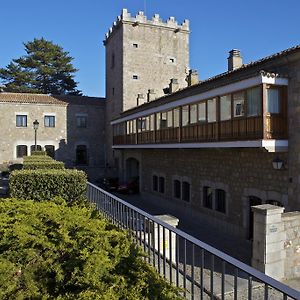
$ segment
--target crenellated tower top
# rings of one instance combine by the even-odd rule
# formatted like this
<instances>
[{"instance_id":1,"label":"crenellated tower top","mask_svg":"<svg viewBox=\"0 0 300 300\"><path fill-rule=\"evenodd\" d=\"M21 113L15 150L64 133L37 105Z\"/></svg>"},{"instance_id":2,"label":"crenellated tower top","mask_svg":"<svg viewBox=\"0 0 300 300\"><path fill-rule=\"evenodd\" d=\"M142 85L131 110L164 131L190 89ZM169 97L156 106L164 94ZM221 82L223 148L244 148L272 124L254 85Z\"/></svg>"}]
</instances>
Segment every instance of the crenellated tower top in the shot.
<instances>
[{"instance_id":1,"label":"crenellated tower top","mask_svg":"<svg viewBox=\"0 0 300 300\"><path fill-rule=\"evenodd\" d=\"M147 19L147 17L145 16L143 11L139 11L137 15L133 18L126 8L125 8L123 9L122 10L121 15L117 17L117 19L113 24L113 25L106 34L104 43L107 43L106 42L114 32L115 29L122 23L130 24L133 26L137 26L141 25L146 26L153 26L157 27L157 26L172 30L176 32L185 31L185 32L189 32L189 20L185 19L183 23L180 26L174 17L169 17L169 19L165 22L160 18L159 14L155 14L152 18L153 19Z\"/></svg>"}]
</instances>

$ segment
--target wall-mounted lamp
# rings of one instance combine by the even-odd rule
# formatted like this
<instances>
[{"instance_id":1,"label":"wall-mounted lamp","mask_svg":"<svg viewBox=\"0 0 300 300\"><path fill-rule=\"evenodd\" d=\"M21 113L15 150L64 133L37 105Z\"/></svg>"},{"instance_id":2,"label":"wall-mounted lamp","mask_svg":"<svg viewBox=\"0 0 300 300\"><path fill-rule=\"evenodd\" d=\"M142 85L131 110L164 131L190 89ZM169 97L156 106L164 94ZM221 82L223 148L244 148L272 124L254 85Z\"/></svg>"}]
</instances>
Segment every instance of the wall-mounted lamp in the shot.
<instances>
[{"instance_id":1,"label":"wall-mounted lamp","mask_svg":"<svg viewBox=\"0 0 300 300\"><path fill-rule=\"evenodd\" d=\"M272 162L273 167L275 170L279 170L283 168L284 165L283 160L279 159L281 158L276 157Z\"/></svg>"}]
</instances>

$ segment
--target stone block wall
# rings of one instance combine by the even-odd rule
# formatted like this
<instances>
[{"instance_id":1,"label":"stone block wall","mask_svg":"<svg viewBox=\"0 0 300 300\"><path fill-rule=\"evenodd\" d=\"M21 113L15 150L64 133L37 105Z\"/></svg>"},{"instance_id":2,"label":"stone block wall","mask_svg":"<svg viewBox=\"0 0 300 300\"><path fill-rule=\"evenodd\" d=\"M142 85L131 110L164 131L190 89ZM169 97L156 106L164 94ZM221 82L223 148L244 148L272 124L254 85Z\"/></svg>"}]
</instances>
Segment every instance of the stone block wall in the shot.
<instances>
[{"instance_id":1,"label":"stone block wall","mask_svg":"<svg viewBox=\"0 0 300 300\"><path fill-rule=\"evenodd\" d=\"M284 226L285 234L286 234L284 244L284 250L286 254L284 262L285 276L287 279L292 278L300 278L300 212L296 212L291 212L282 214L282 221Z\"/></svg>"},{"instance_id":2,"label":"stone block wall","mask_svg":"<svg viewBox=\"0 0 300 300\"><path fill-rule=\"evenodd\" d=\"M283 213L284 208L267 204L267 205L253 206L254 216L254 232L253 245L252 266L272 277L278 280L286 280L300 277L300 212L293 212Z\"/></svg>"},{"instance_id":3,"label":"stone block wall","mask_svg":"<svg viewBox=\"0 0 300 300\"><path fill-rule=\"evenodd\" d=\"M121 169L126 170L126 160L132 157L137 159L140 164L140 184L141 192L159 203L168 207L172 206L183 211L193 219L203 218L209 225L247 239L249 232L249 223L250 207L249 196L260 197L263 204L270 200L280 201L287 209L289 205L287 197L287 187L288 183L287 170L274 170L272 166L272 160L276 157L276 153L269 153L261 149L134 149L121 150L123 156ZM226 191L226 214L218 211L204 207L203 202L203 186L211 186L213 190L222 189ZM173 181L176 179L190 183L190 202L174 198ZM164 193L153 191L152 186L153 175L165 178L165 189ZM286 153L279 154L286 160Z\"/></svg>"}]
</instances>

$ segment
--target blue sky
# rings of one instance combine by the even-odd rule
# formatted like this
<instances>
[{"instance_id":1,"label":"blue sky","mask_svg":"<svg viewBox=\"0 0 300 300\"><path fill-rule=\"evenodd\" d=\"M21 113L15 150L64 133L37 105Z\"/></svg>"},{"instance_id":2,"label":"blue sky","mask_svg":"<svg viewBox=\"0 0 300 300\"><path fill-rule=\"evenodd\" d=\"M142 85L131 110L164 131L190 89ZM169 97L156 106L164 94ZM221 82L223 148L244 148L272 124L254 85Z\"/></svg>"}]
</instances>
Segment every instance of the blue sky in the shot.
<instances>
[{"instance_id":1,"label":"blue sky","mask_svg":"<svg viewBox=\"0 0 300 300\"><path fill-rule=\"evenodd\" d=\"M105 96L104 71L105 67L103 39L106 32L123 8L127 8L133 15L146 7L146 15L150 18L157 12L164 20L173 15L180 24L185 19L189 19L192 32L190 38L190 67L198 70L201 80L226 71L228 51L233 48L237 48L241 50L244 62L250 62L290 47L300 43L300 20L299 16L300 0L251 0L247 1L239 0L213 0L207 1L193 0L52 0L0 0L0 67L5 67L13 58L17 58L24 54L23 42L43 37L61 46L74 57L74 64L79 70L76 76L80 88L86 96Z\"/></svg>"}]
</instances>

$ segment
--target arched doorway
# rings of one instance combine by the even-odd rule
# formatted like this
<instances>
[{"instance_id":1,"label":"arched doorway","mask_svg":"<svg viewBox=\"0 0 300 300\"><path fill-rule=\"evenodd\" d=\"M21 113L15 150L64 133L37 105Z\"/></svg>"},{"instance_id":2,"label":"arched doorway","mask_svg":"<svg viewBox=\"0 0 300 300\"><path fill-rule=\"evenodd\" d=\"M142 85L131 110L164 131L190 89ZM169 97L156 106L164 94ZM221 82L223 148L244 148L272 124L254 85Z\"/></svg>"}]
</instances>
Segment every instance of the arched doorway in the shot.
<instances>
[{"instance_id":1,"label":"arched doorway","mask_svg":"<svg viewBox=\"0 0 300 300\"><path fill-rule=\"evenodd\" d=\"M253 239L253 231L254 215L251 208L253 206L260 205L262 204L262 200L259 198L255 196L250 196L248 197L249 201L249 233L248 237L250 241L251 240Z\"/></svg>"},{"instance_id":2,"label":"arched doorway","mask_svg":"<svg viewBox=\"0 0 300 300\"><path fill-rule=\"evenodd\" d=\"M137 177L139 177L139 161L137 159L133 158L128 158L126 161L126 179L127 181Z\"/></svg>"},{"instance_id":3,"label":"arched doorway","mask_svg":"<svg viewBox=\"0 0 300 300\"><path fill-rule=\"evenodd\" d=\"M127 186L129 193L136 193L140 191L139 169L139 162L137 159L133 158L128 158L126 161L126 176Z\"/></svg>"}]
</instances>

